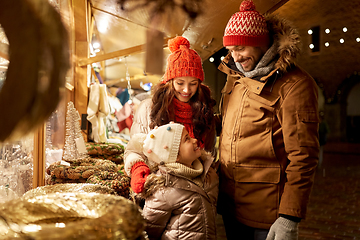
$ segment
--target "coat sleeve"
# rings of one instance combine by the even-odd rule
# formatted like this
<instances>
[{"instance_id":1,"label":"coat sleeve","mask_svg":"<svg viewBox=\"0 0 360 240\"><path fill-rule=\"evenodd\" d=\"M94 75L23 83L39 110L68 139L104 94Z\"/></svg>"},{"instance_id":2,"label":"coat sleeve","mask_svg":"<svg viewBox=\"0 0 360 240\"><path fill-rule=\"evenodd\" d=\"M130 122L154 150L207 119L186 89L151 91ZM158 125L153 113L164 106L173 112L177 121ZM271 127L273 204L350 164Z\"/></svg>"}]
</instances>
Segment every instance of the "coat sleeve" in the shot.
<instances>
[{"instance_id":1,"label":"coat sleeve","mask_svg":"<svg viewBox=\"0 0 360 240\"><path fill-rule=\"evenodd\" d=\"M149 125L150 119L149 115L150 113L151 99L145 99L139 106L136 111L130 131L130 138L132 137L131 136L137 133L143 133L147 134L150 130ZM130 141L128 145L126 147L124 154L125 170L128 176L131 176L131 169L134 164L141 161L147 163L147 159L144 154L140 153L139 152L135 146Z\"/></svg>"},{"instance_id":2,"label":"coat sleeve","mask_svg":"<svg viewBox=\"0 0 360 240\"><path fill-rule=\"evenodd\" d=\"M288 164L285 170L286 176L286 180L280 204L279 213L297 217L304 219L311 190L313 184L314 176L318 160L319 149L318 134L318 125L319 121L318 112L318 92L315 81L308 74L304 73L304 75L289 89L287 94L284 99L278 115L279 120L282 126L285 149L287 156Z\"/></svg>"},{"instance_id":3,"label":"coat sleeve","mask_svg":"<svg viewBox=\"0 0 360 240\"><path fill-rule=\"evenodd\" d=\"M204 184L204 189L210 198L212 204L214 208L215 209L216 209L218 196L219 190L219 178L214 167L214 165L212 165L209 169L205 177Z\"/></svg>"}]
</instances>

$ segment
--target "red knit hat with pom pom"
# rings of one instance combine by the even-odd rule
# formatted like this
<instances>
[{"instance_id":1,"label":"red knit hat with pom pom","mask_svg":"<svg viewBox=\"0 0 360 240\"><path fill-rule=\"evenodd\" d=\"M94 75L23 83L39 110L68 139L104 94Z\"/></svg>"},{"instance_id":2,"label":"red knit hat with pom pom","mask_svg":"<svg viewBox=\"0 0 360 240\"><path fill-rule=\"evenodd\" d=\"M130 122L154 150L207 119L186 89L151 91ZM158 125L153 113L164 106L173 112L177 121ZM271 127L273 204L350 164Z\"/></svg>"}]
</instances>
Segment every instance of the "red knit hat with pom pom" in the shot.
<instances>
[{"instance_id":1,"label":"red knit hat with pom pom","mask_svg":"<svg viewBox=\"0 0 360 240\"><path fill-rule=\"evenodd\" d=\"M240 11L232 15L225 29L223 40L223 44L226 48L226 46L268 46L270 41L269 37L269 33L266 21L263 15L260 14L256 9L254 4L252 0L244 0L240 6Z\"/></svg>"},{"instance_id":2,"label":"red knit hat with pom pom","mask_svg":"<svg viewBox=\"0 0 360 240\"><path fill-rule=\"evenodd\" d=\"M170 80L176 77L182 77L189 76L197 78L201 81L205 80L204 79L204 73L202 65L202 60L195 50L190 49L190 44L188 40L182 36L178 36L168 41L168 46L171 52L167 60L167 67L163 78L162 83L165 83Z\"/></svg>"}]
</instances>

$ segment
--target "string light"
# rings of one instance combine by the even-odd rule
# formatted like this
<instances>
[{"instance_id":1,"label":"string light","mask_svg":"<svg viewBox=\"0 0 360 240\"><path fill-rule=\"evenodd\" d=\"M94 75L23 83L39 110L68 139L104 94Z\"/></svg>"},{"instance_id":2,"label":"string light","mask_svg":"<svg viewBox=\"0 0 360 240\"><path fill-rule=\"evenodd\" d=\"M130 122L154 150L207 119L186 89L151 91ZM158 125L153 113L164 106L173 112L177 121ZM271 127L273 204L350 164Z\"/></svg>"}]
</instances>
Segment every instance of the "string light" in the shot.
<instances>
[{"instance_id":1,"label":"string light","mask_svg":"<svg viewBox=\"0 0 360 240\"><path fill-rule=\"evenodd\" d=\"M100 48L100 43L98 42L94 42L93 44L93 48L96 49Z\"/></svg>"}]
</instances>

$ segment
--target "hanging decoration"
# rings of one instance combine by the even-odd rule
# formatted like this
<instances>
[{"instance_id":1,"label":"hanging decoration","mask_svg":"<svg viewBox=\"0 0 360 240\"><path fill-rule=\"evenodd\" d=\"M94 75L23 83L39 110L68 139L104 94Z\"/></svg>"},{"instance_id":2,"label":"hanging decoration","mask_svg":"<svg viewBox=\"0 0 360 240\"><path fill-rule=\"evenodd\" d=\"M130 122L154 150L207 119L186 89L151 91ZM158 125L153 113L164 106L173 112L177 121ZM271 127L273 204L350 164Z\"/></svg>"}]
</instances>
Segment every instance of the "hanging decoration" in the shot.
<instances>
[{"instance_id":1,"label":"hanging decoration","mask_svg":"<svg viewBox=\"0 0 360 240\"><path fill-rule=\"evenodd\" d=\"M110 114L110 110L109 103L107 93L107 88L106 84L100 84L96 83L90 85L90 91L88 104L87 113L88 114L87 119L91 124L92 129L91 136L92 140L97 143L107 143L107 138L106 117Z\"/></svg>"},{"instance_id":2,"label":"hanging decoration","mask_svg":"<svg viewBox=\"0 0 360 240\"><path fill-rule=\"evenodd\" d=\"M201 7L203 0L184 0L180 1L176 0L145 0L131 1L132 3L137 2L132 7L126 6L131 0L117 0L118 4L120 5L121 9L126 11L130 11L141 8L145 8L151 6L151 10L150 12L151 16L155 16L163 13L169 10L173 10L176 8L183 10L188 16L191 20L195 20L195 19L202 11Z\"/></svg>"},{"instance_id":3,"label":"hanging decoration","mask_svg":"<svg viewBox=\"0 0 360 240\"><path fill-rule=\"evenodd\" d=\"M125 56L125 60L126 74L127 88L129 95L129 100L133 99L132 98L133 92L130 81L130 75L127 62L127 58Z\"/></svg>"}]
</instances>

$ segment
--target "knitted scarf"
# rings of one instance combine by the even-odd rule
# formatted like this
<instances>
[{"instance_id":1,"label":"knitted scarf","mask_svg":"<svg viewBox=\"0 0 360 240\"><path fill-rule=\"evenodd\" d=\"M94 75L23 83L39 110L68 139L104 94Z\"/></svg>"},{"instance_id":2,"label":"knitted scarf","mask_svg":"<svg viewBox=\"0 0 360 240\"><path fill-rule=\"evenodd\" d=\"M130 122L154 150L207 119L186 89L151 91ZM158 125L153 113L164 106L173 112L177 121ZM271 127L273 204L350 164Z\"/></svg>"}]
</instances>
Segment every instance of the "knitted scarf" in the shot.
<instances>
[{"instance_id":1,"label":"knitted scarf","mask_svg":"<svg viewBox=\"0 0 360 240\"><path fill-rule=\"evenodd\" d=\"M183 102L175 98L173 98L173 102L175 118L175 122L183 124L185 128L188 132L190 136L190 137L195 138L193 130L194 126L192 120L193 120L192 115L192 109L189 103ZM198 139L198 144L200 148L204 148L205 144L204 143L204 139Z\"/></svg>"},{"instance_id":2,"label":"knitted scarf","mask_svg":"<svg viewBox=\"0 0 360 240\"><path fill-rule=\"evenodd\" d=\"M275 41L274 43L268 50L261 59L257 65L252 71L247 71L249 72L244 71L240 63L238 62L235 63L236 66L245 76L250 78L259 79L264 76L270 73L274 68L276 61L276 56L278 53L278 45Z\"/></svg>"},{"instance_id":3,"label":"knitted scarf","mask_svg":"<svg viewBox=\"0 0 360 240\"><path fill-rule=\"evenodd\" d=\"M195 182L198 186L203 187L203 183L201 180L201 175L203 172L203 166L201 162L197 159L197 161L196 159L192 165L192 168L186 166L180 163L167 163L164 165L174 171L176 174L184 176L186 178L191 180Z\"/></svg>"}]
</instances>

